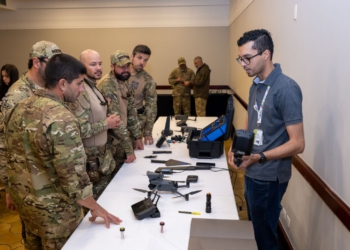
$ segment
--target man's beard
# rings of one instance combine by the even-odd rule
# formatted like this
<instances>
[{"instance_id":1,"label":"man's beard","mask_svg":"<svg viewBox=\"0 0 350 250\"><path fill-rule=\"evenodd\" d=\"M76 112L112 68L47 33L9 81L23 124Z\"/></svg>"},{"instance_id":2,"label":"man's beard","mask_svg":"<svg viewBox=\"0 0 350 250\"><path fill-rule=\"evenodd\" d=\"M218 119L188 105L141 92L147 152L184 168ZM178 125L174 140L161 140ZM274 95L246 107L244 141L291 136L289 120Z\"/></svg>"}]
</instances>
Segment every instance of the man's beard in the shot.
<instances>
[{"instance_id":1,"label":"man's beard","mask_svg":"<svg viewBox=\"0 0 350 250\"><path fill-rule=\"evenodd\" d=\"M122 74L117 74L119 73L114 72L115 76L118 80L125 81L129 79L131 75L130 72L126 72Z\"/></svg>"},{"instance_id":2,"label":"man's beard","mask_svg":"<svg viewBox=\"0 0 350 250\"><path fill-rule=\"evenodd\" d=\"M90 80L97 81L101 79L102 78L102 74L101 72L101 76L97 77L94 75L88 75L87 73L87 76Z\"/></svg>"}]
</instances>

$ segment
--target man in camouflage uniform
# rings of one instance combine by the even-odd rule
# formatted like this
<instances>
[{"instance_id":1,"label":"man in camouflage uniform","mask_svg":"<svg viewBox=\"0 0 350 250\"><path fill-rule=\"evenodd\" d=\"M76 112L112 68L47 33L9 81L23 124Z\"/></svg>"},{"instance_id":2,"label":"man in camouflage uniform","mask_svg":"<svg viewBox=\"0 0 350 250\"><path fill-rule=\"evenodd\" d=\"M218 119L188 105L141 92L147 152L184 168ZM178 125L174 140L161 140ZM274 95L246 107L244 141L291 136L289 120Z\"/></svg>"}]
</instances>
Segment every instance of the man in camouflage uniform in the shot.
<instances>
[{"instance_id":1,"label":"man in camouflage uniform","mask_svg":"<svg viewBox=\"0 0 350 250\"><path fill-rule=\"evenodd\" d=\"M121 119L121 124L117 129L109 130L109 140L113 146L113 153L118 167L121 167L123 163L132 163L136 158L132 140L135 139L135 150L139 149L143 150L143 146L140 125L137 116L137 112L135 108L133 91L128 81L130 77L130 65L131 63L129 55L123 51L118 50L111 55L111 70L109 74L103 78L101 82L98 86L102 94L103 94L112 101L109 103L107 113L112 114L120 115Z\"/></svg>"},{"instance_id":2,"label":"man in camouflage uniform","mask_svg":"<svg viewBox=\"0 0 350 250\"><path fill-rule=\"evenodd\" d=\"M193 70L187 67L185 59L181 56L178 60L179 67L174 69L169 76L168 80L170 85L172 85L173 89L173 94L172 92L173 99L173 103L174 115L181 115L181 110L183 110L184 115L191 116L191 98L190 100L191 92L191 85L195 77Z\"/></svg>"},{"instance_id":3,"label":"man in camouflage uniform","mask_svg":"<svg viewBox=\"0 0 350 250\"><path fill-rule=\"evenodd\" d=\"M6 151L9 159L7 169L8 181L6 188L17 208L21 217L25 223L26 239L25 245L26 249L61 249L83 218L81 206L90 208L92 216L89 221L93 221L98 217L103 217L108 228L111 221L119 225L121 220L103 209L92 197L92 185L86 172L85 167L86 156L80 136L79 125L78 121L65 104L65 102L74 102L84 89L83 81L86 70L83 64L71 56L63 54L53 55L49 61L45 70L46 80L45 89L36 90L35 95L22 101L7 113L5 120L6 131L5 138Z\"/></svg>"},{"instance_id":4,"label":"man in camouflage uniform","mask_svg":"<svg viewBox=\"0 0 350 250\"><path fill-rule=\"evenodd\" d=\"M45 85L44 79L45 79L44 71L49 58L55 54L59 54L62 52L57 45L51 42L47 41L41 41L34 44L31 49L29 53L28 70L22 74L19 80L14 83L9 89L2 101L1 110L2 116L5 117L6 113L16 105L20 101L34 95L37 89L42 89ZM7 176L6 172L7 162L6 154L4 146L4 135L5 134L1 133L0 140L0 170L1 180L3 183L7 183ZM6 193L6 203L8 208L12 210L16 209L8 193ZM22 236L25 242L24 224L22 222ZM0 119L0 127L4 128L4 119Z\"/></svg>"},{"instance_id":5,"label":"man in camouflage uniform","mask_svg":"<svg viewBox=\"0 0 350 250\"><path fill-rule=\"evenodd\" d=\"M134 49L131 58L132 63L130 66L131 76L129 80L134 91L135 105L137 112L142 132L143 130L144 143L149 145L153 143L152 131L157 114L157 99L156 84L153 80L151 75L148 74L144 69L151 55L151 51L148 46L144 45L137 45Z\"/></svg>"},{"instance_id":6,"label":"man in camouflage uniform","mask_svg":"<svg viewBox=\"0 0 350 250\"><path fill-rule=\"evenodd\" d=\"M108 144L107 143L107 129L118 128L120 121L120 117L114 114L107 117L107 101L96 86L96 81L102 78L102 61L99 53L89 49L82 52L80 56L80 60L88 71L84 80L84 87L85 89L80 95L75 103L70 103L69 106L72 112L78 119L80 126L81 135L87 158L87 172L93 185L93 195L96 201L109 183L112 177L112 172L115 168L116 164Z\"/></svg>"},{"instance_id":7,"label":"man in camouflage uniform","mask_svg":"<svg viewBox=\"0 0 350 250\"><path fill-rule=\"evenodd\" d=\"M196 115L199 116L206 116L206 106L209 95L210 75L211 71L208 65L204 63L203 62L202 57L198 56L194 58L194 64L197 69L194 81L192 82L193 88L193 93L195 100Z\"/></svg>"}]
</instances>

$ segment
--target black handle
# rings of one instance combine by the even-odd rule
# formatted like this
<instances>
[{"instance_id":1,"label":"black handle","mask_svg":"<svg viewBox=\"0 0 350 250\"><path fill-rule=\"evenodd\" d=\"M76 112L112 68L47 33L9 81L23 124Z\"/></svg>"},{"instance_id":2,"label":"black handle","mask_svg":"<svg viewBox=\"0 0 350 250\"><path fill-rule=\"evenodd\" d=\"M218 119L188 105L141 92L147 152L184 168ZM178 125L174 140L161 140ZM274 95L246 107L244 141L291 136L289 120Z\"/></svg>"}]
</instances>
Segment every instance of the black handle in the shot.
<instances>
[{"instance_id":1,"label":"black handle","mask_svg":"<svg viewBox=\"0 0 350 250\"><path fill-rule=\"evenodd\" d=\"M166 163L166 161L164 160L157 160L151 159L151 163Z\"/></svg>"},{"instance_id":2,"label":"black handle","mask_svg":"<svg viewBox=\"0 0 350 250\"><path fill-rule=\"evenodd\" d=\"M153 154L161 154L165 153L168 154L172 153L172 151L153 151Z\"/></svg>"}]
</instances>

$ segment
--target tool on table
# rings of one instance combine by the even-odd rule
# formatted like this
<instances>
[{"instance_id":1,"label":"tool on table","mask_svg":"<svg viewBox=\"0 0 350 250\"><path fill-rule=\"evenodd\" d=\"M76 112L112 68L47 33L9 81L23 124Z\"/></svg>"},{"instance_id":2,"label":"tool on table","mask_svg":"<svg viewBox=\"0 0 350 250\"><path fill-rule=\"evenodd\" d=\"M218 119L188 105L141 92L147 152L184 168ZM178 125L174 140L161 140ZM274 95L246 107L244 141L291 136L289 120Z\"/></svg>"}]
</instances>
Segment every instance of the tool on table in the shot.
<instances>
[{"instance_id":1,"label":"tool on table","mask_svg":"<svg viewBox=\"0 0 350 250\"><path fill-rule=\"evenodd\" d=\"M160 232L163 233L163 228L165 224L164 222L160 222L161 229Z\"/></svg>"},{"instance_id":2,"label":"tool on table","mask_svg":"<svg viewBox=\"0 0 350 250\"><path fill-rule=\"evenodd\" d=\"M148 155L150 156L146 156L143 158L148 158L152 159L153 158L157 158L157 155Z\"/></svg>"},{"instance_id":3,"label":"tool on table","mask_svg":"<svg viewBox=\"0 0 350 250\"><path fill-rule=\"evenodd\" d=\"M170 166L183 165L190 165L190 163L179 161L173 159L165 160L153 160L152 158L151 163L165 163L166 166Z\"/></svg>"},{"instance_id":4,"label":"tool on table","mask_svg":"<svg viewBox=\"0 0 350 250\"><path fill-rule=\"evenodd\" d=\"M209 170L214 167L212 166L198 165L200 166L189 166L173 167L160 167L155 170L156 173L159 173L163 171L163 169L167 169L167 171L171 171L178 170L186 171L203 170Z\"/></svg>"},{"instance_id":5,"label":"tool on table","mask_svg":"<svg viewBox=\"0 0 350 250\"><path fill-rule=\"evenodd\" d=\"M181 211L177 211L180 213L189 214L200 215L200 212L193 212Z\"/></svg>"},{"instance_id":6,"label":"tool on table","mask_svg":"<svg viewBox=\"0 0 350 250\"><path fill-rule=\"evenodd\" d=\"M125 228L124 227L120 227L121 237L123 240L124 238L124 234Z\"/></svg>"},{"instance_id":7,"label":"tool on table","mask_svg":"<svg viewBox=\"0 0 350 250\"><path fill-rule=\"evenodd\" d=\"M153 151L152 154L170 154L173 152L171 151Z\"/></svg>"},{"instance_id":8,"label":"tool on table","mask_svg":"<svg viewBox=\"0 0 350 250\"><path fill-rule=\"evenodd\" d=\"M207 193L206 198L206 213L211 213L211 193Z\"/></svg>"}]
</instances>

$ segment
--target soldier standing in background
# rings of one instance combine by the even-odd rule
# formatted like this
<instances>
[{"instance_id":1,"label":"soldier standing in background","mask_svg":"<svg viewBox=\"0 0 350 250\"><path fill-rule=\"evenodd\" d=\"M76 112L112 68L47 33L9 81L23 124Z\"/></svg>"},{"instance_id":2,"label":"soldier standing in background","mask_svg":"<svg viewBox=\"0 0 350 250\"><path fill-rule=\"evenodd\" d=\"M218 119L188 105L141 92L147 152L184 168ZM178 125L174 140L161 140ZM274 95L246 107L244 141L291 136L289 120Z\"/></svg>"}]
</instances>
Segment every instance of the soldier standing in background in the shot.
<instances>
[{"instance_id":1,"label":"soldier standing in background","mask_svg":"<svg viewBox=\"0 0 350 250\"><path fill-rule=\"evenodd\" d=\"M140 123L141 129L143 132L144 141L145 145L153 144L152 132L154 124L157 114L157 99L156 84L153 80L151 75L148 74L144 69L151 55L151 51L148 46L144 45L137 45L134 49L132 54L131 59L132 64L130 66L131 76L129 80L130 83L134 92L135 102L135 106L138 114L138 118Z\"/></svg>"},{"instance_id":2,"label":"soldier standing in background","mask_svg":"<svg viewBox=\"0 0 350 250\"><path fill-rule=\"evenodd\" d=\"M130 65L131 63L129 55L123 51L118 50L111 55L111 70L109 74L103 78L98 87L102 94L111 100L110 104L108 106L108 113L120 115L121 119L121 123L119 127L108 132L110 144L111 142L113 146L113 154L117 164L117 169L124 163L132 163L136 158L134 153L133 140L135 140L135 150L139 149L143 150L143 146L140 125L137 116L137 112L135 108L133 91L128 81L130 77Z\"/></svg>"},{"instance_id":3,"label":"soldier standing in background","mask_svg":"<svg viewBox=\"0 0 350 250\"><path fill-rule=\"evenodd\" d=\"M7 113L5 120L6 127L5 142L7 155L9 160L7 169L8 181L6 189L9 193L25 225L26 236L25 249L61 249L83 218L81 206L85 206L91 210L91 216L90 221L94 221L98 217L103 217L108 229L110 221L120 225L121 220L103 209L92 197L92 186L85 169L86 157L80 136L79 123L64 102L75 102L79 95L84 90L83 81L86 70L83 64L69 55L59 54L52 57L47 64L45 72L46 78L45 89L36 90L35 95L22 101Z\"/></svg>"},{"instance_id":4,"label":"soldier standing in background","mask_svg":"<svg viewBox=\"0 0 350 250\"><path fill-rule=\"evenodd\" d=\"M170 85L172 85L173 89L173 94L172 92L173 99L173 103L174 115L181 115L181 110L183 110L184 115L191 116L191 98L190 100L191 92L191 85L195 77L193 70L187 67L185 59L181 56L178 60L179 67L174 69L169 76L168 80Z\"/></svg>"},{"instance_id":5,"label":"soldier standing in background","mask_svg":"<svg viewBox=\"0 0 350 250\"><path fill-rule=\"evenodd\" d=\"M75 103L70 103L69 106L72 112L78 120L80 125L81 136L87 157L87 172L93 185L93 197L97 200L112 179L112 172L115 168L116 164L111 151L107 142L107 129L118 128L120 121L120 117L114 114L107 117L107 106L108 102L96 86L96 81L102 78L102 61L99 53L89 49L82 52L80 56L80 60L84 65L87 71L87 73L84 79L84 90L79 96Z\"/></svg>"},{"instance_id":6,"label":"soldier standing in background","mask_svg":"<svg viewBox=\"0 0 350 250\"><path fill-rule=\"evenodd\" d=\"M192 82L193 88L193 93L195 100L196 115L202 117L206 116L206 106L209 95L210 75L211 71L208 65L204 63L203 62L202 57L198 56L194 58L194 64L197 69L194 81Z\"/></svg>"}]
</instances>

